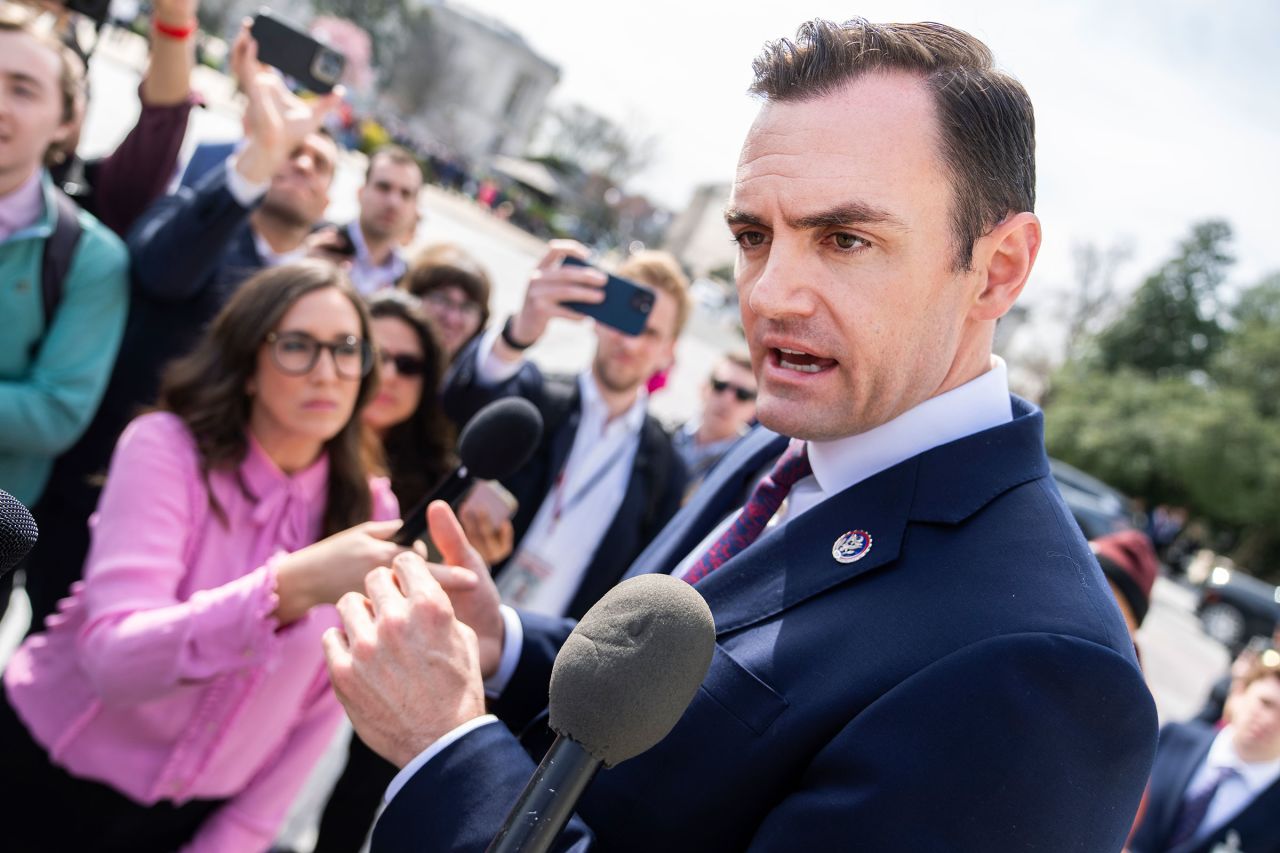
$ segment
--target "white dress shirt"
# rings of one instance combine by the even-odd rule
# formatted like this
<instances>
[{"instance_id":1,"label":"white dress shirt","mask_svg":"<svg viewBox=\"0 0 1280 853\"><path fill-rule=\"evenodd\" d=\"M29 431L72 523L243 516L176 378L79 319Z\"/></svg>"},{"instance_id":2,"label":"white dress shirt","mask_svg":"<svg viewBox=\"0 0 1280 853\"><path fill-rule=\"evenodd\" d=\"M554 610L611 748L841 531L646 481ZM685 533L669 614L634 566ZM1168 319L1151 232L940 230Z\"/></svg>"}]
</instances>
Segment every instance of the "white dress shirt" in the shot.
<instances>
[{"instance_id":1,"label":"white dress shirt","mask_svg":"<svg viewBox=\"0 0 1280 853\"><path fill-rule=\"evenodd\" d=\"M1208 786L1221 768L1233 768L1237 774L1227 776L1220 784L1199 827L1192 838L1204 838L1231 820L1280 777L1280 760L1251 763L1239 758L1232 741L1233 729L1229 724L1217 734L1204 761L1189 782L1186 791L1194 791Z\"/></svg>"},{"instance_id":2,"label":"white dress shirt","mask_svg":"<svg viewBox=\"0 0 1280 853\"><path fill-rule=\"evenodd\" d=\"M543 500L520 545L497 580L504 603L527 611L553 616L564 614L574 597L591 562L626 495L646 415L647 393L642 389L632 407L613 419L590 370L577 376L581 399L581 418L563 468Z\"/></svg>"},{"instance_id":3,"label":"white dress shirt","mask_svg":"<svg viewBox=\"0 0 1280 853\"><path fill-rule=\"evenodd\" d=\"M374 262L370 253L360 225L358 221L350 224L348 230L355 253L349 273L353 286L362 295L367 296L387 287L394 287L407 270L407 264L403 256L395 247L381 265Z\"/></svg>"},{"instance_id":4,"label":"white dress shirt","mask_svg":"<svg viewBox=\"0 0 1280 853\"><path fill-rule=\"evenodd\" d=\"M798 481L770 523L771 528L784 524L822 501L897 464L933 448L1012 421L1006 366L1001 358L992 355L991 369L965 384L927 400L889 422L864 433L826 442L809 442L809 459L814 473ZM490 697L499 695L515 670L523 643L523 631L516 610L503 606L505 633L500 669L485 684ZM385 798L388 803L419 768L454 741L483 724L480 720L472 720L442 737L402 769L389 785ZM672 574L681 578L737 516L732 512L677 565ZM486 716L483 722L498 722L496 717ZM487 352L482 345L481 358Z\"/></svg>"}]
</instances>

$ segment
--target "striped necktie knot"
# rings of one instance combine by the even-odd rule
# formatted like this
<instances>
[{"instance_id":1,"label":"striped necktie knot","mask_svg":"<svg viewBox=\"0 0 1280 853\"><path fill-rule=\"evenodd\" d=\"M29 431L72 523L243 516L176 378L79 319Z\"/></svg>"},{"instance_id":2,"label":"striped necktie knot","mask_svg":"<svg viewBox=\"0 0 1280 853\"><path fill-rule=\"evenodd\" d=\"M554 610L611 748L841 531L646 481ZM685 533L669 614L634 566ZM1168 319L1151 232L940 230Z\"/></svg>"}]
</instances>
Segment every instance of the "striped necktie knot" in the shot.
<instances>
[{"instance_id":1,"label":"striped necktie knot","mask_svg":"<svg viewBox=\"0 0 1280 853\"><path fill-rule=\"evenodd\" d=\"M770 473L757 484L736 519L702 557L686 573L685 580L691 584L696 583L754 542L765 528L797 481L813 472L807 454L807 444L790 447L780 456Z\"/></svg>"}]
</instances>

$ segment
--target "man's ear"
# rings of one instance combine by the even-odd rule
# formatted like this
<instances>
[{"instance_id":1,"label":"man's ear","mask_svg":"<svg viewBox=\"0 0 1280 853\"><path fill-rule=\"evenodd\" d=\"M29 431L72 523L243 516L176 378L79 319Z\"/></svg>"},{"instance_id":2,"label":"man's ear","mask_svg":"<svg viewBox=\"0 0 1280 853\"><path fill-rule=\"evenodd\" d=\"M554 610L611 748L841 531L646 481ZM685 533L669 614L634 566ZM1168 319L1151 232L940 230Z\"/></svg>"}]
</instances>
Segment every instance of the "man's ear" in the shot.
<instances>
[{"instance_id":1,"label":"man's ear","mask_svg":"<svg viewBox=\"0 0 1280 853\"><path fill-rule=\"evenodd\" d=\"M1038 218L1031 212L1021 212L1008 217L975 244L973 261L975 269L983 273L981 288L977 291L970 315L977 320L996 320L1005 314L1017 300L1029 277L1041 243L1041 230Z\"/></svg>"}]
</instances>

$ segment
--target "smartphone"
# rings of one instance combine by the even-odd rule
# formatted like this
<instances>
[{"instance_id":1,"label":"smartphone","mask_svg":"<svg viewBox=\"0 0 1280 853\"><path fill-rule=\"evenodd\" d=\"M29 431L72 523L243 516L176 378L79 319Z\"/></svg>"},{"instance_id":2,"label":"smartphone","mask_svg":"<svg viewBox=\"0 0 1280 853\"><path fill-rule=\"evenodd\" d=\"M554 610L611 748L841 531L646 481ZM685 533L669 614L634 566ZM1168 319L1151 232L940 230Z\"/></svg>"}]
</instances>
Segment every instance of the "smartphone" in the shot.
<instances>
[{"instance_id":1,"label":"smartphone","mask_svg":"<svg viewBox=\"0 0 1280 853\"><path fill-rule=\"evenodd\" d=\"M518 508L518 501L501 483L491 480L477 480L463 502L463 508L473 509L485 515L495 528L512 517Z\"/></svg>"},{"instance_id":2,"label":"smartphone","mask_svg":"<svg viewBox=\"0 0 1280 853\"><path fill-rule=\"evenodd\" d=\"M639 335L643 330L656 301L656 293L651 289L608 273L608 278L604 287L605 297L601 303L589 303L569 302L563 304L567 307L630 336ZM566 256L562 263L575 266L591 267L591 265L572 256Z\"/></svg>"},{"instance_id":3,"label":"smartphone","mask_svg":"<svg viewBox=\"0 0 1280 853\"><path fill-rule=\"evenodd\" d=\"M83 15L98 24L102 24L107 18L112 0L68 0L65 4L68 9Z\"/></svg>"},{"instance_id":4,"label":"smartphone","mask_svg":"<svg viewBox=\"0 0 1280 853\"><path fill-rule=\"evenodd\" d=\"M264 10L253 18L251 34L258 44L258 60L278 69L306 89L319 94L327 94L338 84L345 69L345 55L320 42L305 32Z\"/></svg>"}]
</instances>

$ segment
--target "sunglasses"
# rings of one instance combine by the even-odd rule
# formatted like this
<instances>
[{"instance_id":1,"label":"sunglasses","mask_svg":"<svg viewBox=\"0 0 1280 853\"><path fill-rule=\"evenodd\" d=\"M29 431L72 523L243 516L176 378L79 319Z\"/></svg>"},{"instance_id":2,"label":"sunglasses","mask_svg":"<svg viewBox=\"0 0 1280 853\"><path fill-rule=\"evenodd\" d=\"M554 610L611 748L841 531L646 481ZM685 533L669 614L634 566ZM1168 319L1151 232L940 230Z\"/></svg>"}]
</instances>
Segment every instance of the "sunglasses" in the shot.
<instances>
[{"instance_id":1,"label":"sunglasses","mask_svg":"<svg viewBox=\"0 0 1280 853\"><path fill-rule=\"evenodd\" d=\"M730 389L734 391L737 400L744 403L755 399L757 395L756 391L725 381L717 379L711 379L711 388L716 395Z\"/></svg>"},{"instance_id":2,"label":"sunglasses","mask_svg":"<svg viewBox=\"0 0 1280 853\"><path fill-rule=\"evenodd\" d=\"M415 377L422 376L426 369L426 364L423 359L406 354L394 354L384 350L379 352L379 360L382 365L392 364L397 374L403 377Z\"/></svg>"}]
</instances>

